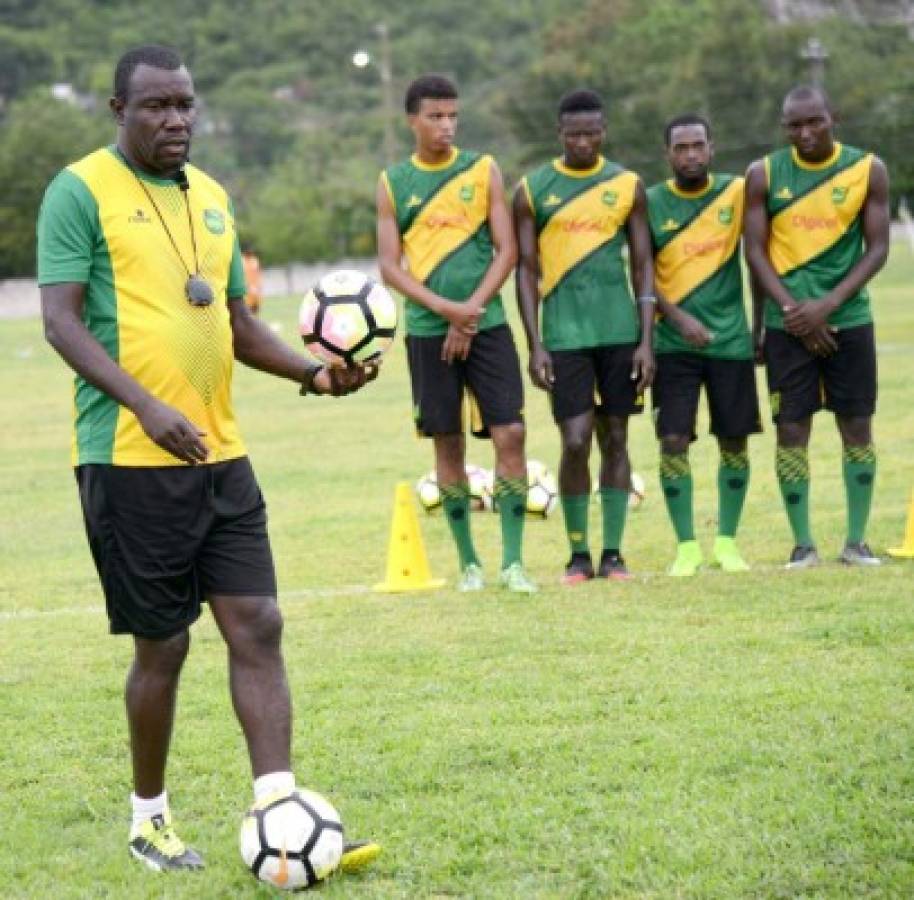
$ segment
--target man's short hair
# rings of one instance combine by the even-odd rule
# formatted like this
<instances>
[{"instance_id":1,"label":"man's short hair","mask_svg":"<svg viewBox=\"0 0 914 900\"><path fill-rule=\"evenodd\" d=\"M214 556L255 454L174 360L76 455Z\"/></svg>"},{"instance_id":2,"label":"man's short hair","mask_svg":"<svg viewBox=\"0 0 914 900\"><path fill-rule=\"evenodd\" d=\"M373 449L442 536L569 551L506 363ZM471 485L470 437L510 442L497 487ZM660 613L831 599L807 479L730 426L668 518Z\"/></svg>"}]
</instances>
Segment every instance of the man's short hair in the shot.
<instances>
[{"instance_id":1,"label":"man's short hair","mask_svg":"<svg viewBox=\"0 0 914 900\"><path fill-rule=\"evenodd\" d=\"M138 66L144 64L155 68L169 70L177 70L183 66L183 62L179 54L171 48L161 45L150 44L133 48L124 53L118 61L115 69L114 80L114 97L121 100L127 99L131 77Z\"/></svg>"},{"instance_id":2,"label":"man's short hair","mask_svg":"<svg viewBox=\"0 0 914 900\"><path fill-rule=\"evenodd\" d=\"M604 105L602 99L595 91L587 89L577 89L565 94L560 100L558 110L559 119L566 114L586 112L604 112Z\"/></svg>"},{"instance_id":3,"label":"man's short hair","mask_svg":"<svg viewBox=\"0 0 914 900\"><path fill-rule=\"evenodd\" d=\"M439 100L454 100L458 98L458 90L456 84L446 76L438 74L426 74L415 79L408 87L405 97L405 109L407 114L413 115L419 112L422 100L426 99Z\"/></svg>"},{"instance_id":4,"label":"man's short hair","mask_svg":"<svg viewBox=\"0 0 914 900\"><path fill-rule=\"evenodd\" d=\"M786 95L783 102L784 106L789 101L804 101L812 99L821 99L827 111L832 112L831 102L828 95L824 89L818 86L805 84L793 87Z\"/></svg>"},{"instance_id":5,"label":"man's short hair","mask_svg":"<svg viewBox=\"0 0 914 900\"><path fill-rule=\"evenodd\" d=\"M704 117L695 113L686 113L677 116L668 121L664 130L664 140L667 147L671 147L671 135L674 128L682 126L699 125L704 128L707 139L711 141L711 127L709 121Z\"/></svg>"}]
</instances>

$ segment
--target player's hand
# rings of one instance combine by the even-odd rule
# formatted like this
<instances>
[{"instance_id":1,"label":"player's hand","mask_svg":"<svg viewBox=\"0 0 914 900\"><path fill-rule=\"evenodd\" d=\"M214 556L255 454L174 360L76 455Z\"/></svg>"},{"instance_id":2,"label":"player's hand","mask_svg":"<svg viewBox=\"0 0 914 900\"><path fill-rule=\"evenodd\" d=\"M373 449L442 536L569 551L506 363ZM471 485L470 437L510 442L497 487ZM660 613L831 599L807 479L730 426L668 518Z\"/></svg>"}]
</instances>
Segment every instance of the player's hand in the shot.
<instances>
[{"instance_id":1,"label":"player's hand","mask_svg":"<svg viewBox=\"0 0 914 900\"><path fill-rule=\"evenodd\" d=\"M837 329L826 325L822 325L814 331L804 335L800 339L808 351L816 356L825 357L830 356L836 352L838 348L836 337Z\"/></svg>"},{"instance_id":2,"label":"player's hand","mask_svg":"<svg viewBox=\"0 0 914 900\"><path fill-rule=\"evenodd\" d=\"M806 300L785 309L783 315L785 328L787 332L797 337L802 337L816 331L825 325L829 316L834 310L835 306L829 299L824 298L813 300Z\"/></svg>"},{"instance_id":3,"label":"player's hand","mask_svg":"<svg viewBox=\"0 0 914 900\"><path fill-rule=\"evenodd\" d=\"M552 391L555 379L551 356L541 345L536 347L531 351L528 369L532 383L537 387L546 391Z\"/></svg>"},{"instance_id":4,"label":"player's hand","mask_svg":"<svg viewBox=\"0 0 914 900\"><path fill-rule=\"evenodd\" d=\"M181 461L193 465L204 462L208 456L208 449L203 440L205 433L174 408L152 397L134 411L139 422L145 432L153 442Z\"/></svg>"},{"instance_id":5,"label":"player's hand","mask_svg":"<svg viewBox=\"0 0 914 900\"><path fill-rule=\"evenodd\" d=\"M450 325L470 337L474 336L478 331L479 320L482 314L482 310L474 304L445 300L437 312L448 321Z\"/></svg>"},{"instance_id":6,"label":"player's hand","mask_svg":"<svg viewBox=\"0 0 914 900\"><path fill-rule=\"evenodd\" d=\"M637 381L636 386L638 393L642 393L652 384L656 367L654 355L652 348L649 343L640 343L634 352L632 359L632 366L631 379Z\"/></svg>"},{"instance_id":7,"label":"player's hand","mask_svg":"<svg viewBox=\"0 0 914 900\"><path fill-rule=\"evenodd\" d=\"M679 314L672 322L685 341L691 346L699 349L708 346L713 339L713 334L695 317L680 309Z\"/></svg>"},{"instance_id":8,"label":"player's hand","mask_svg":"<svg viewBox=\"0 0 914 900\"><path fill-rule=\"evenodd\" d=\"M312 389L319 394L328 394L332 396L342 396L356 391L375 379L379 372L379 363L369 363L364 365L356 365L348 367L338 366L325 366L316 374L312 383Z\"/></svg>"},{"instance_id":9,"label":"player's hand","mask_svg":"<svg viewBox=\"0 0 914 900\"><path fill-rule=\"evenodd\" d=\"M449 365L455 360L466 360L469 354L472 342L472 336L465 333L452 324L449 328L442 346L441 359Z\"/></svg>"}]
</instances>

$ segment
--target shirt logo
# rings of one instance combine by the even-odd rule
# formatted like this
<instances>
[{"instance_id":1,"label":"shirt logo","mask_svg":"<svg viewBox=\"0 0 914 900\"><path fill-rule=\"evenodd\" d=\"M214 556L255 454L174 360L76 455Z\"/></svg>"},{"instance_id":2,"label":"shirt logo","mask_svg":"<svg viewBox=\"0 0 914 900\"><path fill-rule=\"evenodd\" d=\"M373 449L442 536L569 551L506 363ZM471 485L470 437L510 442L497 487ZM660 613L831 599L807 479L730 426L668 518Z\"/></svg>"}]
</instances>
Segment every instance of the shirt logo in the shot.
<instances>
[{"instance_id":1,"label":"shirt logo","mask_svg":"<svg viewBox=\"0 0 914 900\"><path fill-rule=\"evenodd\" d=\"M475 193L475 185L467 184L460 187L459 196L463 202L468 203L472 201Z\"/></svg>"},{"instance_id":2,"label":"shirt logo","mask_svg":"<svg viewBox=\"0 0 914 900\"><path fill-rule=\"evenodd\" d=\"M544 207L552 207L560 205L562 201L559 197L554 194L550 194L546 199L543 204Z\"/></svg>"},{"instance_id":3,"label":"shirt logo","mask_svg":"<svg viewBox=\"0 0 914 900\"><path fill-rule=\"evenodd\" d=\"M718 220L720 224L729 225L733 219L734 208L731 204L730 206L720 208L718 212Z\"/></svg>"},{"instance_id":4,"label":"shirt logo","mask_svg":"<svg viewBox=\"0 0 914 900\"><path fill-rule=\"evenodd\" d=\"M204 210L203 217L204 222L208 230L213 234L220 235L225 232L225 218L222 212L213 208L208 208Z\"/></svg>"},{"instance_id":5,"label":"shirt logo","mask_svg":"<svg viewBox=\"0 0 914 900\"><path fill-rule=\"evenodd\" d=\"M137 209L133 215L129 216L128 221L135 224L147 224L151 223L151 220L142 209Z\"/></svg>"},{"instance_id":6,"label":"shirt logo","mask_svg":"<svg viewBox=\"0 0 914 900\"><path fill-rule=\"evenodd\" d=\"M410 197L406 205L408 209L414 208L422 205L422 199L414 194L410 196Z\"/></svg>"},{"instance_id":7,"label":"shirt logo","mask_svg":"<svg viewBox=\"0 0 914 900\"><path fill-rule=\"evenodd\" d=\"M789 187L785 186L775 193L775 197L778 199L784 199L786 200L793 199L793 195Z\"/></svg>"},{"instance_id":8,"label":"shirt logo","mask_svg":"<svg viewBox=\"0 0 914 900\"><path fill-rule=\"evenodd\" d=\"M661 230L664 232L677 231L680 227L680 223L673 219L670 218L665 221L661 227Z\"/></svg>"},{"instance_id":9,"label":"shirt logo","mask_svg":"<svg viewBox=\"0 0 914 900\"><path fill-rule=\"evenodd\" d=\"M832 201L834 205L839 205L843 204L847 197L849 191L848 187L835 186L832 190L831 195Z\"/></svg>"},{"instance_id":10,"label":"shirt logo","mask_svg":"<svg viewBox=\"0 0 914 900\"><path fill-rule=\"evenodd\" d=\"M603 203L613 208L616 204L618 199L618 195L616 191L606 190L602 195L602 199Z\"/></svg>"}]
</instances>

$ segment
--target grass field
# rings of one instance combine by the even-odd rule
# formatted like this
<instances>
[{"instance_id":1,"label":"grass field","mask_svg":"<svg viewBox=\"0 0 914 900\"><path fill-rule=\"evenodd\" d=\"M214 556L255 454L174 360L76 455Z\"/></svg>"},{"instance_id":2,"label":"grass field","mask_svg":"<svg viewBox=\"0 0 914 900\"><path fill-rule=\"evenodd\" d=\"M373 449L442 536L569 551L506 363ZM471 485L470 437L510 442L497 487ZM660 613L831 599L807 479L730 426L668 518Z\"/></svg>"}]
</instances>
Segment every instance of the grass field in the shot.
<instances>
[{"instance_id":1,"label":"grass field","mask_svg":"<svg viewBox=\"0 0 914 900\"><path fill-rule=\"evenodd\" d=\"M268 502L286 623L285 650L296 710L294 761L299 780L333 798L352 834L378 837L386 851L372 871L330 883L321 893L328 897L904 897L914 895L914 563L893 563L876 572L846 571L833 562L808 574L781 571L791 543L774 478L772 429L751 442L753 475L740 542L754 572L739 577L708 572L684 584L662 576L675 547L656 482L657 453L647 416L631 425L632 458L649 485L645 504L629 519L624 551L638 578L628 585L593 583L568 591L556 583L566 555L560 516L528 525L525 555L543 590L533 598L441 592L389 597L368 590L383 574L394 484L430 469L430 448L412 437L403 348L399 343L375 386L344 400L298 397L294 387L250 371L238 372L238 414ZM0 855L3 897L191 897L266 896L239 862L236 833L251 791L246 756L228 698L223 645L208 615L198 623L184 676L168 783L182 834L205 854L209 869L201 876L156 878L129 861L125 845L130 775L121 694L131 643L107 636L102 600L88 554L68 459L70 378L31 320L0 324L0 719ZM900 244L874 290L881 369L881 397L876 429L880 469L869 539L878 552L899 543L914 476L914 257ZM814 530L822 552L833 561L843 540L844 504L839 444L830 418L818 416L812 449ZM699 535L707 548L714 534L716 451L704 435L692 450ZM528 393L529 455L556 466L558 442L542 395ZM443 521L422 515L422 526L433 572L453 580L455 564ZM491 575L497 566L498 517L480 513L473 521ZM291 341L295 303L268 302L265 318L281 322ZM489 445L473 443L468 458L491 466Z\"/></svg>"}]
</instances>

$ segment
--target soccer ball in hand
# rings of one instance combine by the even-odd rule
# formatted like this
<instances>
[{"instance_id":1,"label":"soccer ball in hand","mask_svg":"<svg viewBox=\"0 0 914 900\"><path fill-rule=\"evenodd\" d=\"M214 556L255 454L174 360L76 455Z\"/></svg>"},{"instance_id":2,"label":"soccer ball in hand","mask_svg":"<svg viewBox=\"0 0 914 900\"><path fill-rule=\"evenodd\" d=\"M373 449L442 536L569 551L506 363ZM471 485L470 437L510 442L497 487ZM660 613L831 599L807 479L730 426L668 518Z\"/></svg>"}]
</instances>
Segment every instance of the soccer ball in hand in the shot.
<instances>
[{"instance_id":1,"label":"soccer ball in hand","mask_svg":"<svg viewBox=\"0 0 914 900\"><path fill-rule=\"evenodd\" d=\"M360 271L343 269L326 274L304 297L299 310L299 329L308 352L324 364L339 366L371 362L380 358L392 344L397 324L397 306L391 294L382 286Z\"/></svg>"},{"instance_id":2,"label":"soccer ball in hand","mask_svg":"<svg viewBox=\"0 0 914 900\"><path fill-rule=\"evenodd\" d=\"M558 490L554 477L544 464L535 460L527 460L527 476L528 486L526 508L527 515L536 518L546 518L553 512L558 502Z\"/></svg>"},{"instance_id":3,"label":"soccer ball in hand","mask_svg":"<svg viewBox=\"0 0 914 900\"><path fill-rule=\"evenodd\" d=\"M243 860L258 879L283 890L300 890L314 885L330 876L339 867L343 849L343 830L339 815L331 804L317 792L297 788L289 794L274 794L255 803L244 816L240 834L240 849Z\"/></svg>"}]
</instances>

